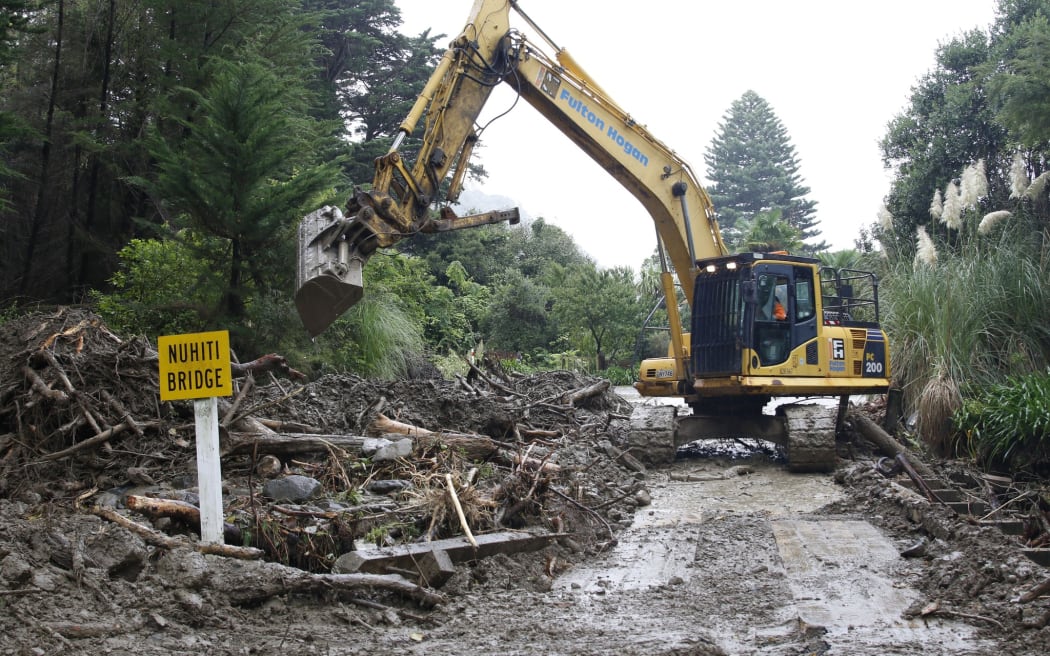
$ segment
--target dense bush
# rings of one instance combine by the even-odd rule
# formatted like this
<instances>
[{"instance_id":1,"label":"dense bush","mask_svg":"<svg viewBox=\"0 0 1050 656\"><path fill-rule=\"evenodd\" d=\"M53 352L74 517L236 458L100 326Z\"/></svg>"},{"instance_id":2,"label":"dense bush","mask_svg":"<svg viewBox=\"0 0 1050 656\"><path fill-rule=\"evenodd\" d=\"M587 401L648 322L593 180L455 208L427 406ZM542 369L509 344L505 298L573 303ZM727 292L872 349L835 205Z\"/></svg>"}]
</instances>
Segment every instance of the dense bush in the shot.
<instances>
[{"instance_id":1,"label":"dense bush","mask_svg":"<svg viewBox=\"0 0 1050 656\"><path fill-rule=\"evenodd\" d=\"M954 424L966 437L969 448L976 457L989 465L1005 464L1014 467L1024 468L1031 465L1050 465L1050 371L1019 376L1012 376L1002 383L976 390L964 400L962 406L954 415Z\"/></svg>"}]
</instances>

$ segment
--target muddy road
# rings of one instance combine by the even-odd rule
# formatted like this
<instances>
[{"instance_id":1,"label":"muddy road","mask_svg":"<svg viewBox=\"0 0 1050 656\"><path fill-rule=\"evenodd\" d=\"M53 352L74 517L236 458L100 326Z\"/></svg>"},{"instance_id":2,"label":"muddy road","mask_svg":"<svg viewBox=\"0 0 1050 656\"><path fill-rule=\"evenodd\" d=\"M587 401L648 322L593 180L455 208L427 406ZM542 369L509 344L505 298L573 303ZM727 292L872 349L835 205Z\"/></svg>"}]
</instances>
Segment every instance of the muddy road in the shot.
<instances>
[{"instance_id":1,"label":"muddy road","mask_svg":"<svg viewBox=\"0 0 1050 656\"><path fill-rule=\"evenodd\" d=\"M252 559L202 553L191 521L136 512L127 501L149 495L191 506L194 495L193 423L184 408L156 401L156 354L144 339L121 339L89 314L65 310L9 323L0 335L0 606L0 656L60 654L467 654L651 655L998 654L1044 656L1050 643L1050 596L1021 601L1050 577L1050 569L1025 556L1020 536L963 516L908 489L902 476L889 479L875 472L876 454L858 435L838 444L839 466L833 474L791 474L772 448L717 442L683 452L673 465L643 470L625 458L631 393L567 371L498 379L482 390L439 379L373 381L340 374L296 384L285 381L243 387L244 417L230 420L223 462L224 518L237 530ZM444 539L463 535L448 493L454 481L476 533L522 530L545 535L541 550L460 561L439 590L394 574L396 589L353 578L328 578L334 559L378 540ZM964 462L928 462L944 480L979 481ZM1050 496L1042 480L1022 493L1012 484L1011 510ZM298 502L285 499L269 486L294 479L313 486ZM414 439L373 428L380 413L390 425L413 425ZM126 431L96 433L84 418ZM419 426L439 435L423 440Z\"/></svg>"},{"instance_id":2,"label":"muddy road","mask_svg":"<svg viewBox=\"0 0 1050 656\"><path fill-rule=\"evenodd\" d=\"M667 470L651 473L652 505L638 512L632 525L606 554L556 575L548 592L483 589L453 602L442 625L423 631L419 646L400 644L412 654L455 654L467 647L489 653L526 654L957 654L1045 653L1002 644L979 627L952 618L905 618L907 613L928 604L926 596L914 587L926 563L900 557L915 536L886 534L862 515L840 512L847 495L830 476L792 474L766 456L680 461ZM384 632L386 639L398 643L398 635Z\"/></svg>"},{"instance_id":3,"label":"muddy road","mask_svg":"<svg viewBox=\"0 0 1050 656\"><path fill-rule=\"evenodd\" d=\"M202 579L225 574L225 559L207 555L189 571L185 563L164 555L134 582L70 576L52 565L33 573L33 595L0 597L7 620L0 654L360 654L391 653L449 656L465 654L908 654L1046 654L1050 628L1021 628L1021 621L1046 612L1046 599L1022 608L1009 600L1049 573L1018 555L1017 547L997 531L972 528L872 475L870 461L845 462L836 475L794 475L766 452L745 457L690 458L644 474L652 503L638 508L627 528L596 553L580 554L560 544L536 553L492 557L461 567L442 590L446 601L434 609L420 609L407 600L381 596L374 610L335 594L279 595L257 604L236 605ZM67 519L34 515L25 504L0 500L0 537L21 539ZM83 622L85 632L70 639L45 628L59 620ZM930 542L922 557L904 558L900 554L921 539ZM18 560L9 555L1 564L8 579ZM79 530L105 532L104 524ZM935 603L940 609L921 617Z\"/></svg>"}]
</instances>

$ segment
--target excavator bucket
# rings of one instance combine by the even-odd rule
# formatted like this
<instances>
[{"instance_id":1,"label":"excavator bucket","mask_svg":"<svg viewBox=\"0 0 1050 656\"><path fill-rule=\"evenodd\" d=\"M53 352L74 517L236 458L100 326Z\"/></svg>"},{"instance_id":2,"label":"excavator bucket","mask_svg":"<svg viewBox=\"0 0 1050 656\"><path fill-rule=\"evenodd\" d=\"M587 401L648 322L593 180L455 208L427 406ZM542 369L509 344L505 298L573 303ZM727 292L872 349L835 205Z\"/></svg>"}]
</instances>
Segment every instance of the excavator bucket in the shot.
<instances>
[{"instance_id":1,"label":"excavator bucket","mask_svg":"<svg viewBox=\"0 0 1050 656\"><path fill-rule=\"evenodd\" d=\"M317 337L347 310L359 301L363 295L363 288L358 274L358 283L346 282L335 275L321 274L301 285L295 294L295 304L304 326L312 337Z\"/></svg>"},{"instance_id":2,"label":"excavator bucket","mask_svg":"<svg viewBox=\"0 0 1050 656\"><path fill-rule=\"evenodd\" d=\"M327 206L304 217L299 225L298 242L297 288L294 300L303 325L312 337L318 336L346 311L363 297L362 269L366 258L357 253L346 236L354 222L346 219L338 208Z\"/></svg>"}]
</instances>

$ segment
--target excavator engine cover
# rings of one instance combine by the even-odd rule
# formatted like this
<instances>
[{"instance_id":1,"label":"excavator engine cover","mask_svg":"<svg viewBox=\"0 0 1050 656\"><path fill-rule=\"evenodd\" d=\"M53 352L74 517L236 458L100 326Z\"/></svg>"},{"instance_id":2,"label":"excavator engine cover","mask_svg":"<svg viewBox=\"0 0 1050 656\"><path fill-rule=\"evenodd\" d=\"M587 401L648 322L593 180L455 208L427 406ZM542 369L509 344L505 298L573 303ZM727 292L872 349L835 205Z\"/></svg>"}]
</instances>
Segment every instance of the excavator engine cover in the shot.
<instances>
[{"instance_id":1,"label":"excavator engine cover","mask_svg":"<svg viewBox=\"0 0 1050 656\"><path fill-rule=\"evenodd\" d=\"M364 259L356 253L351 253L350 242L345 238L346 228L351 222L344 217L338 208L327 206L304 217L299 225L298 238L297 290L294 298L297 309L304 326L313 338L319 335L342 314L363 297L363 281L362 274Z\"/></svg>"}]
</instances>

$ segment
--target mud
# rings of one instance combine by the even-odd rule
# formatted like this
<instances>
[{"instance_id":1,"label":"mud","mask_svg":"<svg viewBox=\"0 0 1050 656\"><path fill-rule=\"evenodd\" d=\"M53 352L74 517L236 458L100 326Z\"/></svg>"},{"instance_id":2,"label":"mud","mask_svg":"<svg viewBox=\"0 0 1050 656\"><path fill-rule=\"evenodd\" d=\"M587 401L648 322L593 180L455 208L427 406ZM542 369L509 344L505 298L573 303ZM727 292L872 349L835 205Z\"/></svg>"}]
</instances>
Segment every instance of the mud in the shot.
<instances>
[{"instance_id":1,"label":"mud","mask_svg":"<svg viewBox=\"0 0 1050 656\"><path fill-rule=\"evenodd\" d=\"M556 401L561 393L592 382L566 373L508 383L533 390L527 414L503 392L472 399L442 381L378 382L342 376L316 381L291 397L288 383L264 385L248 402L271 419L323 426L328 433L357 433L379 403L404 422L504 438L518 425L558 433L545 444L562 469L523 517L525 529L561 529L569 535L536 552L492 557L458 565L435 607L381 589L284 591L274 583L294 578L288 565L204 555L188 548L157 549L122 527L84 512L86 484L127 483L128 468L170 484L193 466L176 421L88 458L41 463L40 455L65 445L40 443L28 459L10 440L23 434L13 424L0 430L4 482L0 499L0 654L370 654L386 652L435 655L486 654L1046 654L1050 598L1023 604L1014 601L1050 574L1022 554L1019 538L964 519L874 472L875 455L860 441L839 444L839 468L832 474L790 474L774 449L737 442L691 449L670 467L637 472L620 459L629 404L612 390L573 410ZM430 467L461 467L464 463L434 453L357 477L347 459L345 477L321 476L326 486L348 479L356 485ZM258 484L245 457L225 460L227 502ZM5 419L29 416L20 402L23 386L4 379ZM287 471L315 473L332 463L324 457L283 463ZM492 464L494 482L510 485L516 470ZM186 535L186 529L128 514L141 524ZM932 463L947 475L965 466L955 463ZM127 409L150 405L139 399L125 399ZM25 347L9 339L11 358Z\"/></svg>"}]
</instances>

